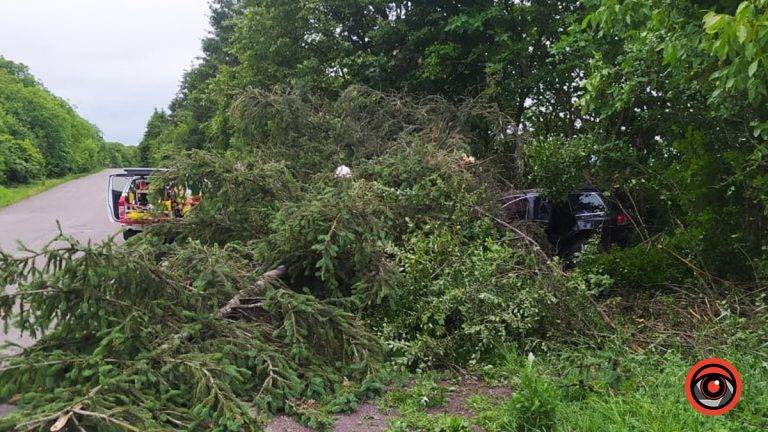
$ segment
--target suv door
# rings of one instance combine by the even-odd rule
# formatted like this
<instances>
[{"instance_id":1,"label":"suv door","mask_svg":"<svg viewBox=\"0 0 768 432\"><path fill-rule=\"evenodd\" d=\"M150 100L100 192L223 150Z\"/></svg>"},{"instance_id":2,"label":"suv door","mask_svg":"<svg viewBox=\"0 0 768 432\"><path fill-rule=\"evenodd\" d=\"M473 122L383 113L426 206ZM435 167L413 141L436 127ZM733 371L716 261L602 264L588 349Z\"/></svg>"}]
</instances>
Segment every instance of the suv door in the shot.
<instances>
[{"instance_id":1,"label":"suv door","mask_svg":"<svg viewBox=\"0 0 768 432\"><path fill-rule=\"evenodd\" d=\"M119 222L118 202L127 185L131 182L133 175L125 173L121 173L119 174L113 174L109 176L107 190L107 208L110 219L115 222Z\"/></svg>"}]
</instances>

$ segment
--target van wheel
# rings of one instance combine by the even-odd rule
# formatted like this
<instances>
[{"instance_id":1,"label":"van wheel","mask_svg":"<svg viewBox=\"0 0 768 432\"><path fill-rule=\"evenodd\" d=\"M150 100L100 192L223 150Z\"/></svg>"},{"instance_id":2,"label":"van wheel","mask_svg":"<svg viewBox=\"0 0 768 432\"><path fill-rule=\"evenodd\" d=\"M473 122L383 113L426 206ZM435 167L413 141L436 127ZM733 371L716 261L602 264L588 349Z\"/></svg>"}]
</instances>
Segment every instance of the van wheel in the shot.
<instances>
[{"instance_id":1,"label":"van wheel","mask_svg":"<svg viewBox=\"0 0 768 432\"><path fill-rule=\"evenodd\" d=\"M127 240L136 235L140 232L139 231L131 229L127 229L123 231L123 236L124 240Z\"/></svg>"}]
</instances>

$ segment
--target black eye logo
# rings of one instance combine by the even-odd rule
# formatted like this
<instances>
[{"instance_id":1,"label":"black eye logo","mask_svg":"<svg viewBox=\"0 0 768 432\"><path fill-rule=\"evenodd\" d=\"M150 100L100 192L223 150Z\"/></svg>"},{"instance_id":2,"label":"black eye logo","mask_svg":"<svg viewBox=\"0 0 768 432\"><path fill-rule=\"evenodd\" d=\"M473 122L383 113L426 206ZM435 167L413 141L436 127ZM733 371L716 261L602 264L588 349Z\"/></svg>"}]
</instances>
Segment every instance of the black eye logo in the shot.
<instances>
[{"instance_id":1,"label":"black eye logo","mask_svg":"<svg viewBox=\"0 0 768 432\"><path fill-rule=\"evenodd\" d=\"M741 377L733 365L723 359L711 358L699 362L690 369L686 378L686 397L693 408L705 415L722 415L735 407L740 398L742 387Z\"/></svg>"}]
</instances>

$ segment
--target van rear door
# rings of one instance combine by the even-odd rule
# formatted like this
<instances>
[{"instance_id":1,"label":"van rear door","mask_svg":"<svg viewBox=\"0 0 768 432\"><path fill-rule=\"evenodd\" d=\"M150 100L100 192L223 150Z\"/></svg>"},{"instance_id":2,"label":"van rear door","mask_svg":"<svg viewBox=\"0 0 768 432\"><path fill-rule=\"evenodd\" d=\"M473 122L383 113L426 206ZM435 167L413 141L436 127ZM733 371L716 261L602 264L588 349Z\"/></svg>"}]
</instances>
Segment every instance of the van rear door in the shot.
<instances>
[{"instance_id":1,"label":"van rear door","mask_svg":"<svg viewBox=\"0 0 768 432\"><path fill-rule=\"evenodd\" d=\"M111 174L108 179L107 196L107 208L110 219L115 222L119 222L118 202L127 185L131 182L133 175L127 173Z\"/></svg>"}]
</instances>

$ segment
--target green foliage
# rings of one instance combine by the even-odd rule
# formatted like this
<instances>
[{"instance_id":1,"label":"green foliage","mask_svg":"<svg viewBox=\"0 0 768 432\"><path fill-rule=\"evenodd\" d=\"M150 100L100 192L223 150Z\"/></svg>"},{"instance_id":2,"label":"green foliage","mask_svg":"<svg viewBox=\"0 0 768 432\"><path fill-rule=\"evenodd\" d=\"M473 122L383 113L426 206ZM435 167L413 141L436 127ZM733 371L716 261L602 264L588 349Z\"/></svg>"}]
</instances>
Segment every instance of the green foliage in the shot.
<instances>
[{"instance_id":1,"label":"green foliage","mask_svg":"<svg viewBox=\"0 0 768 432\"><path fill-rule=\"evenodd\" d=\"M523 121L560 126L578 118L578 111L569 106L552 110L545 106L553 99L569 104L577 86L569 80L576 64L569 60L555 66L548 48L567 25L570 12L576 9L574 2L553 0L518 3L485 1L446 5L427 3L365 1L290 3L270 0L256 4L246 1L212 1L212 34L203 43L204 55L200 64L185 75L178 97L171 104L163 142L176 150L195 148L237 149L244 143L234 135L246 124L238 119L238 110L231 110L233 101L241 99L244 89L255 95L278 84L334 96L344 92L349 86L360 85L383 91L398 90L417 95L439 95L453 101L482 96L501 107L508 116L502 132L513 136L526 128ZM486 136L473 143L473 153L481 158L514 154L519 143L515 140L495 140L484 125L474 125ZM277 126L293 117L274 116ZM496 164L508 164L508 160L495 160ZM155 131L156 121L147 127Z\"/></svg>"},{"instance_id":2,"label":"green foliage","mask_svg":"<svg viewBox=\"0 0 768 432\"><path fill-rule=\"evenodd\" d=\"M299 192L299 185L282 162L266 162L252 158L245 158L235 153L220 155L198 151L192 151L166 160L174 169L166 174L160 175L154 184L164 185L172 183L188 185L195 193L204 196L203 203L178 227L159 227L172 229L174 236L190 237L212 243L239 240L243 241L261 239L270 232L270 222L280 206L295 197Z\"/></svg>"},{"instance_id":3,"label":"green foliage","mask_svg":"<svg viewBox=\"0 0 768 432\"><path fill-rule=\"evenodd\" d=\"M281 256L300 282L316 293L333 297L347 297L355 293L362 301L379 302L395 273L387 249L391 237L386 229L394 224L388 204L392 203L391 192L384 190L376 183L363 180L340 181L329 179L333 184L326 180L324 185L313 185L304 199L284 206L276 216L272 225L272 233L265 243L266 252L276 259Z\"/></svg>"},{"instance_id":4,"label":"green foliage","mask_svg":"<svg viewBox=\"0 0 768 432\"><path fill-rule=\"evenodd\" d=\"M18 292L3 297L3 316L33 335L45 335L30 349L7 360L11 368L0 372L0 382L8 393L24 393L17 416L6 419L6 425L47 426L60 412L84 402L75 414L79 423L106 430L109 423L122 427L232 430L255 429L269 412L286 411L315 426L327 426L331 413L353 409L359 401L381 389L372 381L356 390L342 383L363 381L381 359L381 335L363 326L400 328L399 339L444 347L433 355L420 348L411 363L465 363L510 338L522 340L533 335L551 312L555 272L521 240L509 237L491 224L493 183L485 170L468 162L462 150L469 138L455 107L440 100L406 101L366 90L343 95L343 105L361 107L372 102L397 111L400 120L387 123L379 116L338 114L338 105L305 103L313 125L289 136L297 138L281 145L280 128L261 130L263 140L274 144L250 155L245 151L222 153L192 150L169 161L172 169L158 174L151 184L185 184L204 197L188 217L156 227L119 247L111 242L87 247L64 237L26 258L0 257L0 283L18 286ZM336 178L324 160L306 166L284 159L300 141L314 146L316 131L333 131L340 117L345 117L351 137L345 156L352 166L352 178ZM216 311L238 294L249 300L235 316L217 316ZM280 281L260 279L259 275L270 268L285 269ZM471 266L456 267L463 254L471 257ZM444 268L432 288L435 266ZM443 302L451 309L428 311ZM424 326L411 316L424 313ZM38 269L32 265L36 256L44 265ZM466 351L463 343L480 345Z\"/></svg>"},{"instance_id":5,"label":"green foliage","mask_svg":"<svg viewBox=\"0 0 768 432\"><path fill-rule=\"evenodd\" d=\"M503 406L510 414L505 420L507 424L499 428L503 430L512 430L521 432L544 431L553 430L557 422L557 409L561 401L561 394L559 390L548 378L533 370L533 365L529 364L526 368L522 369L519 378L519 384L511 398Z\"/></svg>"},{"instance_id":6,"label":"green foliage","mask_svg":"<svg viewBox=\"0 0 768 432\"><path fill-rule=\"evenodd\" d=\"M584 275L602 276L610 279L609 287L604 286L598 291L603 292L610 290L620 293L632 293L648 290L663 290L668 287L682 285L691 280L695 275L685 263L680 261L679 256L674 250L668 250L668 242L663 242L656 245L642 245L624 249L616 248L605 254L597 254L582 258L579 265L579 271ZM684 254L684 251L676 251Z\"/></svg>"},{"instance_id":7,"label":"green foliage","mask_svg":"<svg viewBox=\"0 0 768 432\"><path fill-rule=\"evenodd\" d=\"M395 419L390 421L390 425L387 432L406 432L410 431L429 432L468 432L472 430L470 422L458 416L442 415L420 415L416 416L407 416L402 419Z\"/></svg>"},{"instance_id":8,"label":"green foliage","mask_svg":"<svg viewBox=\"0 0 768 432\"><path fill-rule=\"evenodd\" d=\"M387 430L391 432L410 431L439 432L464 432L470 430L470 422L459 416L444 414L429 414L430 410L447 406L449 393L453 390L447 387L445 383L438 383L436 373L426 373L416 377L412 382L406 383L404 388L391 391L384 396L380 402L381 406L388 409L396 409L398 417L391 419Z\"/></svg>"},{"instance_id":9,"label":"green foliage","mask_svg":"<svg viewBox=\"0 0 768 432\"><path fill-rule=\"evenodd\" d=\"M149 167L154 166L158 166L162 167L166 165L165 158L174 155L169 150L170 145L173 144L169 135L169 120L165 112L156 110L149 119L144 136L138 147L138 157L140 165Z\"/></svg>"},{"instance_id":10,"label":"green foliage","mask_svg":"<svg viewBox=\"0 0 768 432\"><path fill-rule=\"evenodd\" d=\"M742 1L733 15L711 11L703 17L703 27L708 36L704 42L705 46L720 62L720 68L710 76L715 82L716 87L711 96L715 102L722 102L721 95L747 95L747 101L757 107L768 95L768 91L764 84L767 69L764 58L768 41L766 33L761 30L768 19L768 3L758 0ZM760 123L756 123L756 135L761 133Z\"/></svg>"},{"instance_id":11,"label":"green foliage","mask_svg":"<svg viewBox=\"0 0 768 432\"><path fill-rule=\"evenodd\" d=\"M268 101L269 111L277 117L271 109L290 109L290 124L271 121L260 111L267 108L237 106L250 120L246 122L253 131L244 133L261 146L252 152L232 152L227 156L195 151L178 158L169 179L188 184L196 179L205 179L198 187L205 198L197 210L180 227L180 235L212 242L263 239L260 249L263 262L282 263L288 267L291 281L320 296L345 297L352 295L362 304L378 304L388 297L398 272L393 259L393 248L412 227L399 221L408 219L419 225L441 219L454 223L464 223L472 217L472 206L484 207L491 198L479 180L484 172L462 165L459 152L471 137L460 114L479 111L469 104L458 110L444 101L432 99L420 101L398 98L364 89L351 88L334 104L290 93L249 95ZM335 165L324 158L328 151L353 167L352 179L338 179L331 176ZM339 145L336 149L325 144L330 138ZM281 142L302 143L298 146L284 146Z\"/></svg>"},{"instance_id":12,"label":"green foliage","mask_svg":"<svg viewBox=\"0 0 768 432\"><path fill-rule=\"evenodd\" d=\"M396 356L401 356L407 364L432 366L465 363L491 357L500 346L540 332L555 303L556 275L539 262L540 257L520 243L511 243L498 235L494 228L483 221L464 225L448 226L433 224L426 226L407 237L398 254L398 266L404 269L404 275L396 289L391 310L384 318L382 330Z\"/></svg>"},{"instance_id":13,"label":"green foliage","mask_svg":"<svg viewBox=\"0 0 768 432\"><path fill-rule=\"evenodd\" d=\"M765 355L751 349L729 347L726 357L737 364L746 384L748 379L753 385L745 386L740 404L728 416L716 417L703 416L690 408L682 393L681 386L688 368L698 359L684 358L674 351L664 354L631 352L624 347L612 345L597 351L583 349L566 349L561 354L538 357L530 370L512 365L507 372L514 378L513 395L505 402L477 396L470 399L470 405L476 414L468 421L490 432L503 431L600 431L633 430L676 431L683 429L692 431L721 430L725 431L760 430L765 427L763 396L767 390L762 377L766 369L757 365Z\"/></svg>"},{"instance_id":14,"label":"green foliage","mask_svg":"<svg viewBox=\"0 0 768 432\"><path fill-rule=\"evenodd\" d=\"M101 142L99 145L98 156L100 160L99 166L117 168L136 166L139 165L139 161L137 147L123 145L119 143L109 142Z\"/></svg>"},{"instance_id":15,"label":"green foliage","mask_svg":"<svg viewBox=\"0 0 768 432\"><path fill-rule=\"evenodd\" d=\"M212 34L204 42L202 64L188 72L168 112L156 112L150 120L141 152L144 163L163 165L187 149L230 150L285 164L298 182L342 164L382 155L395 141L391 134L411 128L433 134L456 129L424 120L441 116L453 126L461 118L462 151L482 159L485 167L502 167L501 176L514 187L536 186L558 197L585 182L610 192L633 214L641 240L662 233L674 237L677 230L700 233L702 249L696 252L707 268L727 278L743 274L749 260L762 256L768 183L761 169L765 153L758 130L764 116L760 95L761 21L765 8L761 1L705 0L671 2L663 0L565 2L546 0L529 2L475 2L438 5L429 3L315 2L297 4L281 2L216 1L212 3ZM467 97L478 98L498 108L492 114L460 104ZM405 110L386 94L372 93L365 87L406 92ZM457 103L452 113L444 103L428 106L422 102L435 94ZM428 109L420 113L411 108L415 100ZM437 137L438 146L456 137Z\"/></svg>"},{"instance_id":16,"label":"green foliage","mask_svg":"<svg viewBox=\"0 0 768 432\"><path fill-rule=\"evenodd\" d=\"M457 415L431 414L419 404L422 397L435 398L441 391L435 384L435 374L428 372L412 376L382 399L384 407L396 407L401 415L390 421L390 431L474 430L478 428L491 432L514 431L582 431L651 430L665 431L692 430L757 431L765 428L765 395L768 390L764 376L766 355L762 346L768 325L761 312L765 304L765 293L757 292L746 295L742 293L717 301L715 315L710 317L689 313L702 300L692 293L656 296L653 301L658 304L668 304L669 308L660 310L637 303L630 313L615 314L616 329L598 338L584 334L578 342L561 345L549 352L520 355L513 351L493 366L484 365L481 369L488 379L504 382L511 390L509 397L476 394L469 397L463 410ZM687 371L696 361L709 357L723 357L734 363L742 375L745 384L741 402L729 415L717 417L704 416L689 407L681 387ZM692 346L685 344L688 337L702 341ZM463 426L457 429L440 429L451 423ZM669 334L686 333L686 338L672 338ZM442 374L442 382L450 381L450 375ZM653 314L663 319L651 323ZM649 331L648 325L659 326Z\"/></svg>"},{"instance_id":17,"label":"green foliage","mask_svg":"<svg viewBox=\"0 0 768 432\"><path fill-rule=\"evenodd\" d=\"M268 90L248 89L239 94L230 109L231 120L234 124L231 146L237 150L263 158L285 161L299 175L305 176L322 170L329 171L342 163L350 165L356 162L384 155L405 142L418 140L429 143L437 150L458 150L470 152L479 140L497 146L508 145L509 138L504 134L503 117L497 106L485 100L469 100L455 105L440 97L417 97L379 92L366 87L353 85L347 88L336 98L329 99L317 94L291 88L275 87ZM477 122L487 125L491 138L479 133L473 126Z\"/></svg>"},{"instance_id":18,"label":"green foliage","mask_svg":"<svg viewBox=\"0 0 768 432\"><path fill-rule=\"evenodd\" d=\"M587 58L581 94L576 102L585 117L579 133L593 138L592 143L576 138L553 139L549 130L526 148L526 167L535 183L560 194L579 177L612 193L632 216L640 238L647 241L659 234L687 239L685 258L697 257L694 265L722 277L738 279L749 273L750 261L763 255L765 179L760 168L763 146L751 128L760 120L761 110L754 102L756 95L749 95L750 65L759 54L759 41L753 30L761 15L760 2L704 1L671 2L662 0L614 1L586 1L583 19L575 20L568 34L555 47L556 52L579 53ZM747 46L754 59L747 61Z\"/></svg>"},{"instance_id":19,"label":"green foliage","mask_svg":"<svg viewBox=\"0 0 768 432\"><path fill-rule=\"evenodd\" d=\"M591 158L594 153L595 143L592 137L585 135L569 139L562 137L551 137L539 139L526 145L524 149L526 171L527 177L531 182L551 196L561 199L567 198L568 194L588 181Z\"/></svg>"},{"instance_id":20,"label":"green foliage","mask_svg":"<svg viewBox=\"0 0 768 432\"><path fill-rule=\"evenodd\" d=\"M0 183L4 184L25 183L42 178L45 172L45 161L41 153L28 139L20 140L7 135L0 134Z\"/></svg>"},{"instance_id":21,"label":"green foliage","mask_svg":"<svg viewBox=\"0 0 768 432\"><path fill-rule=\"evenodd\" d=\"M445 406L447 403L447 396L448 390L443 386L437 384L435 378L426 373L425 376L420 377L418 381L401 390L394 390L388 393L384 399L384 406L397 408L400 413L407 414L413 412L423 411L427 409Z\"/></svg>"}]
</instances>

